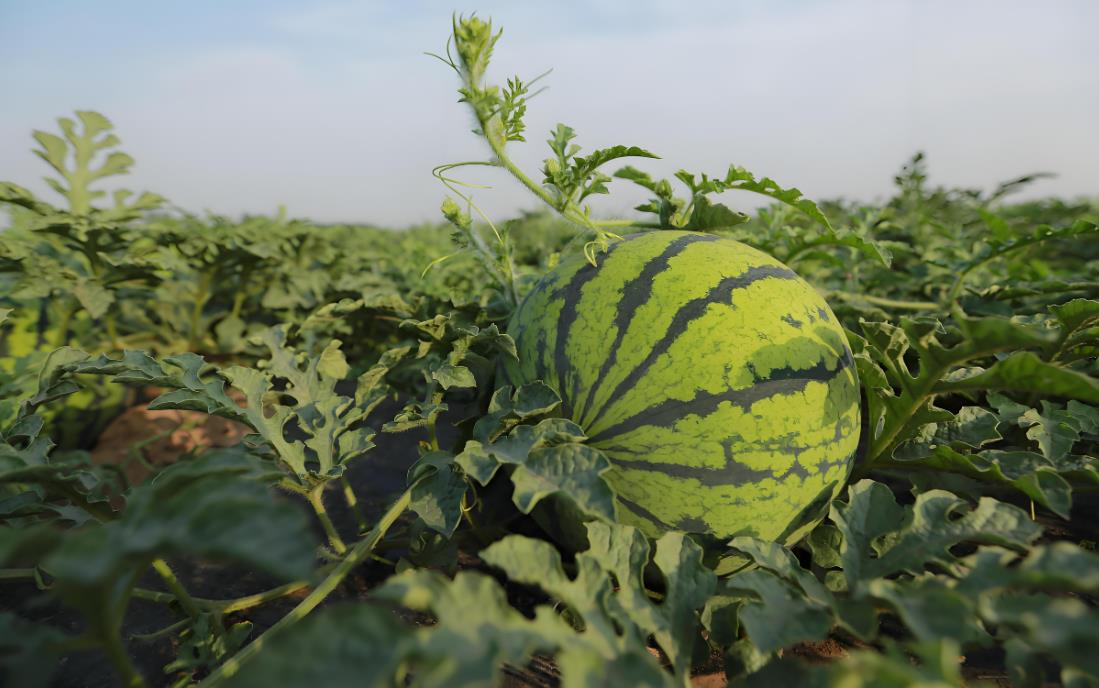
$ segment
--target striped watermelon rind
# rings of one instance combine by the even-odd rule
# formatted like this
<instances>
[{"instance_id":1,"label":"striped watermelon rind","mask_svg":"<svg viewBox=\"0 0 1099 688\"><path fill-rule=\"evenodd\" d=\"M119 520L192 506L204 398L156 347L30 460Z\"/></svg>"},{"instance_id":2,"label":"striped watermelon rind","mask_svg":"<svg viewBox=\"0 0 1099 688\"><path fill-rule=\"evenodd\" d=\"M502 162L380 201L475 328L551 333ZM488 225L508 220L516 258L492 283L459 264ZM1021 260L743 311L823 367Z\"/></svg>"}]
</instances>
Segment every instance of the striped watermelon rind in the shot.
<instances>
[{"instance_id":1,"label":"striped watermelon rind","mask_svg":"<svg viewBox=\"0 0 1099 688\"><path fill-rule=\"evenodd\" d=\"M507 367L504 381L516 385L542 379L562 396L562 414L584 428L590 444L605 452L615 466L606 476L618 495L620 520L636 525L653 536L672 528L724 538L745 535L791 542L804 533L848 476L860 438L859 383L844 333L820 293L775 259L742 243L712 235L679 231L661 231L629 236L611 246L592 267L582 256L570 257L541 279L513 316L508 330L516 342L520 361Z\"/></svg>"}]
</instances>

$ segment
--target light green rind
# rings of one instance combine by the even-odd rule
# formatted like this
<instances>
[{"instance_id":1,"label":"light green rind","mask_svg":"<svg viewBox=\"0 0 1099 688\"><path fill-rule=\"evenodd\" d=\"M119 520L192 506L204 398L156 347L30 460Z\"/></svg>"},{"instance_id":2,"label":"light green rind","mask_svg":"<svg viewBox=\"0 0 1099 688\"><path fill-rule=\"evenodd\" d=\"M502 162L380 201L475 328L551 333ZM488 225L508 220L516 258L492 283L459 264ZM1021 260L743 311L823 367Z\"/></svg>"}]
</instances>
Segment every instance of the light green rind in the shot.
<instances>
[{"instance_id":1,"label":"light green rind","mask_svg":"<svg viewBox=\"0 0 1099 688\"><path fill-rule=\"evenodd\" d=\"M686 232L661 231L629 237L601 256L597 269L576 256L549 273L522 304L508 328L517 341L520 363L508 371L513 383L543 380L563 396L565 411L616 464L608 476L622 503L621 516L654 535L670 527L722 537L745 535L774 539L789 533L792 522L825 490L837 490L847 477L858 445L860 428L858 381L842 329L820 295L774 259L739 242Z\"/></svg>"}]
</instances>

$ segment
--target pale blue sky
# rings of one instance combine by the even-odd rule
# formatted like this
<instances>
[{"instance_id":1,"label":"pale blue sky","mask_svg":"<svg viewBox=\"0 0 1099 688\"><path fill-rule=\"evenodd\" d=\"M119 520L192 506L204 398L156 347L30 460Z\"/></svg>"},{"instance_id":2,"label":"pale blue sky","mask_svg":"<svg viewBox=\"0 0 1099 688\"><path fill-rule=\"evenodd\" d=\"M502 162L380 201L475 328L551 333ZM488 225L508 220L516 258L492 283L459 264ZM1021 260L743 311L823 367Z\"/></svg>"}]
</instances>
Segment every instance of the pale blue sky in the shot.
<instances>
[{"instance_id":1,"label":"pale blue sky","mask_svg":"<svg viewBox=\"0 0 1099 688\"><path fill-rule=\"evenodd\" d=\"M545 155L544 134L560 120L576 128L584 146L642 145L665 157L647 168L665 174L681 167L718 174L733 162L819 197L879 198L888 192L893 173L917 148L928 152L933 181L988 188L1001 180L1032 171L1054 171L1061 176L1036 186L1031 194L1099 195L1099 55L1093 46L1099 3L1090 0L1033 2L838 0L830 2L483 2L467 6L438 2L100 2L0 0L0 179L16 181L46 195L43 164L29 153L31 128L53 128L53 119L76 109L97 109L110 117L137 164L126 186L160 192L183 208L229 213L274 211L280 202L295 216L401 224L436 218L443 190L429 174L433 165L485 155L455 94L453 73L421 53L443 49L452 11L476 11L505 27L494 74L531 76L552 67L548 91L531 103L528 143L515 156L534 170ZM497 218L536 204L509 179L489 172L470 179L495 185L476 197ZM626 212L639 198L626 188L595 204L605 214Z\"/></svg>"}]
</instances>

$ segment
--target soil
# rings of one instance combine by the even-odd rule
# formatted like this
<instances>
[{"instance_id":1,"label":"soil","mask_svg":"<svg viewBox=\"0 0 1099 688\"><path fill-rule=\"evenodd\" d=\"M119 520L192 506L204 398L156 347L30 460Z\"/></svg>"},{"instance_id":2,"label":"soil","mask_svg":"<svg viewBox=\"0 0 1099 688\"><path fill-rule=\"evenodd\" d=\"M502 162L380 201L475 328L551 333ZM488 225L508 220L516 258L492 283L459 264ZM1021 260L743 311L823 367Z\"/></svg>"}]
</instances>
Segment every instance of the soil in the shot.
<instances>
[{"instance_id":1,"label":"soil","mask_svg":"<svg viewBox=\"0 0 1099 688\"><path fill-rule=\"evenodd\" d=\"M246 426L223 418L193 411L165 410L150 410L144 405L129 408L106 427L91 452L92 462L98 464L111 464L120 466L131 485L139 485L156 470L176 461L180 456L201 448L216 447L228 447L238 444L248 432Z\"/></svg>"}]
</instances>

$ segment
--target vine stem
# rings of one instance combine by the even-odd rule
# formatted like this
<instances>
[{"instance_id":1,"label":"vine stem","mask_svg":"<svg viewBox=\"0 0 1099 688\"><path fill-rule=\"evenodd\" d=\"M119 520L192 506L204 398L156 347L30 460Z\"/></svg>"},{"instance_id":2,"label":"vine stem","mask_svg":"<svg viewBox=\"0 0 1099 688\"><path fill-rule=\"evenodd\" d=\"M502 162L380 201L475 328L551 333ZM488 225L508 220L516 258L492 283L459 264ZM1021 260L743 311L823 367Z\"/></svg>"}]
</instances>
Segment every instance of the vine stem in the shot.
<instances>
[{"instance_id":1,"label":"vine stem","mask_svg":"<svg viewBox=\"0 0 1099 688\"><path fill-rule=\"evenodd\" d=\"M563 209L559 207L551 195L517 166L505 152L505 141L501 140L493 125L493 118L484 119L474 107L475 114L485 138L489 145L498 163L547 205L563 213Z\"/></svg>"},{"instance_id":2,"label":"vine stem","mask_svg":"<svg viewBox=\"0 0 1099 688\"><path fill-rule=\"evenodd\" d=\"M467 203L472 210L477 213L493 232L499 248L499 255L495 255L487 246L472 225L459 228L467 234L471 245L479 255L481 264L491 276L503 285L511 302L518 306L518 299L515 281L515 271L509 244L484 211L473 201L472 196L458 189L458 186L478 188L486 188L465 183L446 175L453 169L466 166L484 166L499 167L498 163L481 161L468 161L437 166L432 173L444 186ZM452 254L430 262L421 277L434 266L456 254ZM503 263L506 272L501 270L499 263Z\"/></svg>"},{"instance_id":3,"label":"vine stem","mask_svg":"<svg viewBox=\"0 0 1099 688\"><path fill-rule=\"evenodd\" d=\"M134 634L130 636L130 641L148 642L174 633L187 626L192 620L188 618L184 618L161 629L149 633L141 634Z\"/></svg>"},{"instance_id":4,"label":"vine stem","mask_svg":"<svg viewBox=\"0 0 1099 688\"><path fill-rule=\"evenodd\" d=\"M882 457L888 458L887 450L891 450L896 439L907 426L909 422L923 403L932 395L929 391L921 391L911 396L912 401L906 407L902 415L903 419L872 442L866 462L860 467L856 467L851 477L852 481L865 476L872 468L878 468L881 464Z\"/></svg>"},{"instance_id":5,"label":"vine stem","mask_svg":"<svg viewBox=\"0 0 1099 688\"><path fill-rule=\"evenodd\" d=\"M144 679L138 671L126 651L120 637L116 634L105 638L101 646L104 652L122 679L122 684L128 688L141 688L146 685Z\"/></svg>"},{"instance_id":6,"label":"vine stem","mask_svg":"<svg viewBox=\"0 0 1099 688\"><path fill-rule=\"evenodd\" d=\"M347 551L347 546L340 536L329 516L323 501L324 491L328 483L321 483L316 487L309 491L307 495L309 501L319 519L331 546L336 553L341 555Z\"/></svg>"},{"instance_id":7,"label":"vine stem","mask_svg":"<svg viewBox=\"0 0 1099 688\"><path fill-rule=\"evenodd\" d=\"M140 569L136 569L120 583L121 594L113 603L97 604L100 613L88 617L90 638L97 641L122 680L122 685L128 688L143 688L146 684L144 678L138 670L128 653L121 636L121 627L126 608L132 595L132 589L140 573Z\"/></svg>"},{"instance_id":8,"label":"vine stem","mask_svg":"<svg viewBox=\"0 0 1099 688\"><path fill-rule=\"evenodd\" d=\"M441 404L445 394L441 391L433 391L431 397L431 404L436 407L436 410L432 411L427 420L426 427L428 433L431 449L436 451L440 449L437 431L437 420L440 414L437 407ZM436 381L431 381L433 390L439 385Z\"/></svg>"},{"instance_id":9,"label":"vine stem","mask_svg":"<svg viewBox=\"0 0 1099 688\"><path fill-rule=\"evenodd\" d=\"M547 205L555 210L566 219L591 230L601 237L606 235L602 227L615 226L628 226L618 224L622 220L606 221L601 226L582 212L568 198L559 203L539 184L532 179L515 164L505 151L506 141L499 135L498 128L492 125L497 123L496 114L486 119L474 108L474 112L484 136L490 147L498 164L506 170Z\"/></svg>"},{"instance_id":10,"label":"vine stem","mask_svg":"<svg viewBox=\"0 0 1099 688\"><path fill-rule=\"evenodd\" d=\"M218 612L225 614L244 610L294 593L308 587L308 583L304 581L295 581L260 593L228 600L215 600L200 598L192 598L193 602L201 609ZM134 588L133 597L143 600L166 604L175 601L176 597L172 594L140 588Z\"/></svg>"},{"instance_id":11,"label":"vine stem","mask_svg":"<svg viewBox=\"0 0 1099 688\"><path fill-rule=\"evenodd\" d=\"M159 558L152 561L152 567L162 579L170 591L178 601L186 613L193 619L197 619L201 613L201 610L189 593L185 589L172 569L164 559Z\"/></svg>"},{"instance_id":12,"label":"vine stem","mask_svg":"<svg viewBox=\"0 0 1099 688\"><path fill-rule=\"evenodd\" d=\"M976 267L989 261L982 261L982 262L965 268L959 273L945 297L943 303L946 304L954 303L957 299L965 280L969 274Z\"/></svg>"},{"instance_id":13,"label":"vine stem","mask_svg":"<svg viewBox=\"0 0 1099 688\"><path fill-rule=\"evenodd\" d=\"M308 587L308 583L303 581L295 581L267 591L222 602L210 601L211 605L217 605L221 613L226 614L244 610L295 593Z\"/></svg>"},{"instance_id":14,"label":"vine stem","mask_svg":"<svg viewBox=\"0 0 1099 688\"><path fill-rule=\"evenodd\" d=\"M885 466L891 459L891 452L898 443L897 439L906 428L913 417L927 400L954 391L947 386L936 383L952 365L959 365L968 361L997 353L999 349L991 348L986 350L976 350L972 349L962 352L956 359L945 365L939 364L921 371L916 385L906 389L902 398L906 399L902 412L898 414L901 420L872 441L865 462L852 473L851 480L865 477L871 469Z\"/></svg>"},{"instance_id":15,"label":"vine stem","mask_svg":"<svg viewBox=\"0 0 1099 688\"><path fill-rule=\"evenodd\" d=\"M69 340L68 333L75 307L66 301L62 306L61 318L56 335L55 346L59 347L67 345Z\"/></svg>"},{"instance_id":16,"label":"vine stem","mask_svg":"<svg viewBox=\"0 0 1099 688\"><path fill-rule=\"evenodd\" d=\"M196 290L196 294L191 310L189 328L189 343L192 351L198 351L201 338L199 331L204 308L209 299L209 294L214 276L209 270L200 274Z\"/></svg>"},{"instance_id":17,"label":"vine stem","mask_svg":"<svg viewBox=\"0 0 1099 688\"><path fill-rule=\"evenodd\" d=\"M237 673L243 665L262 649L268 636L279 632L301 620L327 598L340 584L346 576L371 555L374 548L392 525L411 503L411 485L389 508L377 523L369 535L349 550L344 558L332 570L329 574L309 595L284 617L277 622L261 637L255 640L229 659L210 675L201 685L207 688L213 688Z\"/></svg>"},{"instance_id":18,"label":"vine stem","mask_svg":"<svg viewBox=\"0 0 1099 688\"><path fill-rule=\"evenodd\" d=\"M927 301L917 301L897 300L865 294L860 294L843 291L829 291L828 295L849 301L860 301L891 308L914 310L939 310L940 306L936 303Z\"/></svg>"},{"instance_id":19,"label":"vine stem","mask_svg":"<svg viewBox=\"0 0 1099 688\"><path fill-rule=\"evenodd\" d=\"M360 533L366 531L368 527L368 523L351 484L345 474L339 478L344 498L346 503L353 513L360 529Z\"/></svg>"}]
</instances>

